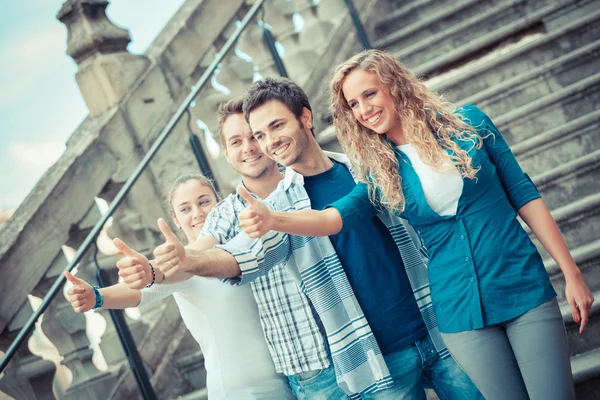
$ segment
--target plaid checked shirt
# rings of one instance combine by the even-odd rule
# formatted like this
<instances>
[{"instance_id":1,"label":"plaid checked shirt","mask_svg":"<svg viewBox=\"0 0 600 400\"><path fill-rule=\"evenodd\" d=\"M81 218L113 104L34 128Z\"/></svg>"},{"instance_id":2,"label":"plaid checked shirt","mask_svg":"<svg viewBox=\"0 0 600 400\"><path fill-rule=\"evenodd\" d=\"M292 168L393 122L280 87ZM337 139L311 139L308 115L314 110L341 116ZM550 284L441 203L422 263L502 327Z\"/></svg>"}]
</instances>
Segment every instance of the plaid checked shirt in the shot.
<instances>
[{"instance_id":1,"label":"plaid checked shirt","mask_svg":"<svg viewBox=\"0 0 600 400\"><path fill-rule=\"evenodd\" d=\"M325 237L301 237L275 232L270 232L258 239L251 239L243 233L221 247L232 254L237 260L242 273L239 277L227 280L232 284L244 284L260 278L284 261L304 293L309 297L325 328L339 385L348 394L355 398L361 393L371 393L388 388L394 384L375 338L355 296L329 238ZM421 244L415 232L399 218L387 211L382 211L377 214L390 231L399 250L418 305L435 347L442 358L450 356L441 338L432 308L424 252L420 252ZM280 211L310 209L310 200L304 188L302 176L288 167L284 179L266 201L272 208ZM324 152L331 158L345 164L354 176L352 167L347 157L343 154Z\"/></svg>"},{"instance_id":2,"label":"plaid checked shirt","mask_svg":"<svg viewBox=\"0 0 600 400\"><path fill-rule=\"evenodd\" d=\"M330 359L324 345L324 338L316 322L312 308L306 296L300 290L283 265L275 265L267 274L258 278L250 284L258 307L261 325L277 372L290 376L298 373L323 369L329 367ZM200 236L212 236L222 244L229 241L240 232L238 215L246 206L246 202L238 194L232 194L216 205L207 217Z\"/></svg>"}]
</instances>

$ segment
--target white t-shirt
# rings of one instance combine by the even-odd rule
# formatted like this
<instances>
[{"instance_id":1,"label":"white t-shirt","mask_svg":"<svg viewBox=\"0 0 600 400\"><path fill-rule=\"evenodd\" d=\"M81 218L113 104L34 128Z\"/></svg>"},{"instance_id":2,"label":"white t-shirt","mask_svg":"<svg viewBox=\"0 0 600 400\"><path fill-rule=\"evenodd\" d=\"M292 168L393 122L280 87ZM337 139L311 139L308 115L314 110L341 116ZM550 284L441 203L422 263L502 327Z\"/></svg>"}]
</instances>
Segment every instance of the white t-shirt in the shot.
<instances>
[{"instance_id":1,"label":"white t-shirt","mask_svg":"<svg viewBox=\"0 0 600 400\"><path fill-rule=\"evenodd\" d=\"M410 144L396 146L401 151L409 158L415 171L418 176L427 202L432 209L440 216L451 216L456 215L459 200L463 190L464 182L457 168L449 163L444 171L438 171L424 163L420 158L416 149Z\"/></svg>"},{"instance_id":2,"label":"white t-shirt","mask_svg":"<svg viewBox=\"0 0 600 400\"><path fill-rule=\"evenodd\" d=\"M142 295L140 305L144 306L173 294L184 322L204 354L207 373L207 387L209 400L234 399L246 400L257 399L296 399L292 394L286 377L276 373L272 359L267 347L259 319L258 310L250 287L233 287L222 283L218 280L194 276L185 282L157 284L141 290Z\"/></svg>"}]
</instances>

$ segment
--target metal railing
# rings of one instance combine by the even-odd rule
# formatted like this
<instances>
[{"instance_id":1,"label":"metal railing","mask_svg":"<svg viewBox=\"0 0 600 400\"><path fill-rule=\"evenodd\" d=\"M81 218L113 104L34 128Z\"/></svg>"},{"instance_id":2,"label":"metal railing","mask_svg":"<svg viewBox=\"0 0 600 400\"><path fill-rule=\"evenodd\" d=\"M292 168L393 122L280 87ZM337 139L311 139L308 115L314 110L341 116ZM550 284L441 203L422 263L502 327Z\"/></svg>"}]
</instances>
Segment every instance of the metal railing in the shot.
<instances>
[{"instance_id":1,"label":"metal railing","mask_svg":"<svg viewBox=\"0 0 600 400\"><path fill-rule=\"evenodd\" d=\"M267 0L257 0L244 17L233 33L196 83L191 89L188 95L166 125L132 174L112 201L108 210L95 225L79 247L74 257L65 270L69 272L73 270L90 248L106 223L123 201L142 173L156 154L182 117L196 97L209 81L214 72ZM14 356L17 350L24 342L29 334L33 331L36 322L45 311L64 285L66 278L64 274L60 274L47 293L38 309L32 314L9 347L0 361L0 374L4 371L10 361ZM279 74L287 78L287 72L275 46L275 41L268 27L263 22L263 39L269 50ZM345 0L349 13L351 17L359 39L365 49L371 48L355 8L351 0ZM199 142L193 142L192 147L194 152L204 173L210 175L210 170Z\"/></svg>"}]
</instances>

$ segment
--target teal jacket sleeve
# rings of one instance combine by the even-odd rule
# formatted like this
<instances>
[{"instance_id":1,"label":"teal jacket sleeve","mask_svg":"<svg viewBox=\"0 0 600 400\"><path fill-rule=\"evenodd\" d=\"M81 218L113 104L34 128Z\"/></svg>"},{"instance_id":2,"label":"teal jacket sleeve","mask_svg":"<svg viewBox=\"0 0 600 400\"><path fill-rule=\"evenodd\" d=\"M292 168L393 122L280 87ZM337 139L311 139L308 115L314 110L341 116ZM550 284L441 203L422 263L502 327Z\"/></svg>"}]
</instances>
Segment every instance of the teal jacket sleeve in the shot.
<instances>
[{"instance_id":1,"label":"teal jacket sleeve","mask_svg":"<svg viewBox=\"0 0 600 400\"><path fill-rule=\"evenodd\" d=\"M468 105L463 108L463 115L469 120L470 124L476 128L479 134L483 139L484 144L483 148L487 153L491 161L495 166L500 180L506 194L513 208L518 211L522 207L529 202L541 197L538 191L530 178L521 168L501 133L487 115L477 107L473 105Z\"/></svg>"},{"instance_id":2,"label":"teal jacket sleeve","mask_svg":"<svg viewBox=\"0 0 600 400\"><path fill-rule=\"evenodd\" d=\"M376 215L377 211L376 207L370 202L368 191L368 186L363 183L358 183L355 187L349 194L326 207L335 207L342 217L343 226L341 232L346 232L356 227L363 221Z\"/></svg>"}]
</instances>

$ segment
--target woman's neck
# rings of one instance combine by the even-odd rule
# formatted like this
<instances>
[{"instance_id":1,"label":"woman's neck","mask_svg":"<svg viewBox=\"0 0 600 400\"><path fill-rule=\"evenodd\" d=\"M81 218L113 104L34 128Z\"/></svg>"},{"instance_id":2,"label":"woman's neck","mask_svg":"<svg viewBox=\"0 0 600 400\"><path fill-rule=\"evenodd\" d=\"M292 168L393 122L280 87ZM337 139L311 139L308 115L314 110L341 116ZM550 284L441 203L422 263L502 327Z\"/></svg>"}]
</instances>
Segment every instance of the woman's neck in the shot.
<instances>
[{"instance_id":1,"label":"woman's neck","mask_svg":"<svg viewBox=\"0 0 600 400\"><path fill-rule=\"evenodd\" d=\"M403 144L408 144L408 141L404 132L402 125L400 123L400 125L392 127L386 134L387 138L396 146L405 145Z\"/></svg>"}]
</instances>

